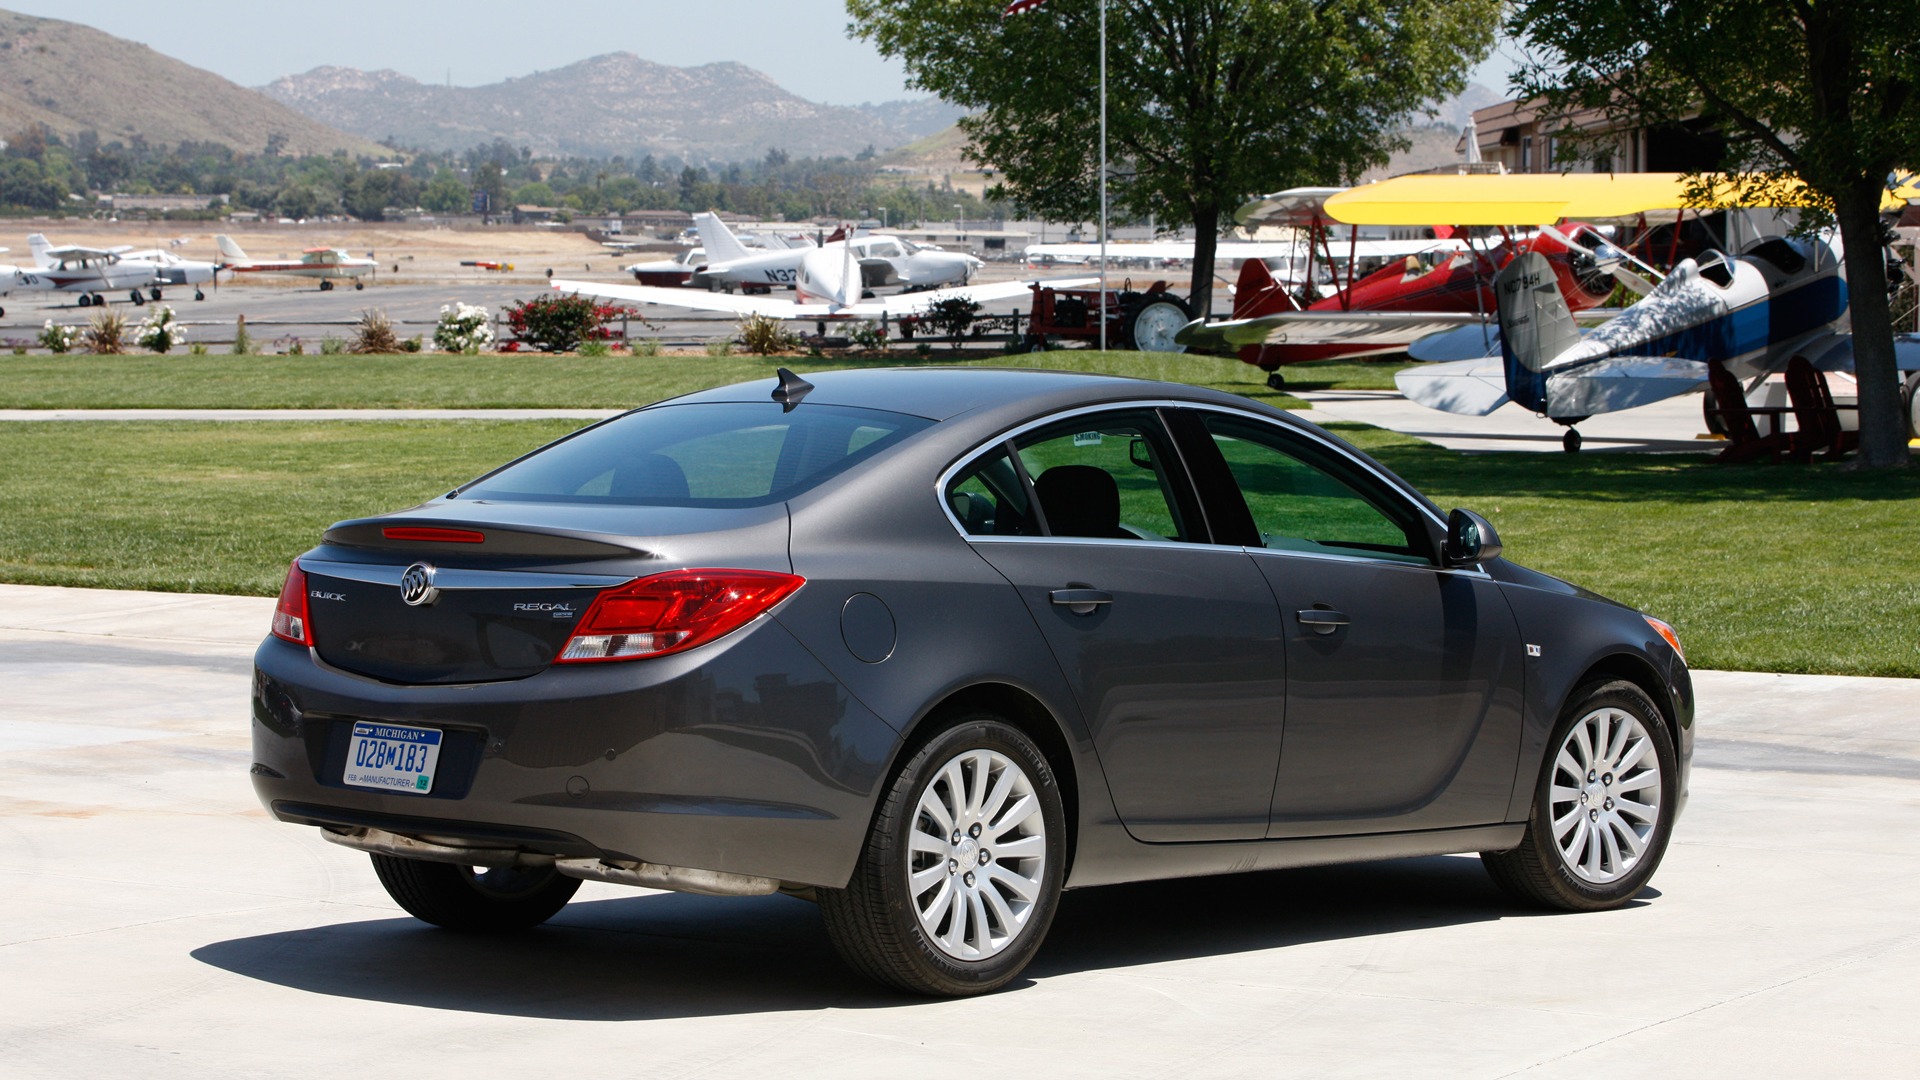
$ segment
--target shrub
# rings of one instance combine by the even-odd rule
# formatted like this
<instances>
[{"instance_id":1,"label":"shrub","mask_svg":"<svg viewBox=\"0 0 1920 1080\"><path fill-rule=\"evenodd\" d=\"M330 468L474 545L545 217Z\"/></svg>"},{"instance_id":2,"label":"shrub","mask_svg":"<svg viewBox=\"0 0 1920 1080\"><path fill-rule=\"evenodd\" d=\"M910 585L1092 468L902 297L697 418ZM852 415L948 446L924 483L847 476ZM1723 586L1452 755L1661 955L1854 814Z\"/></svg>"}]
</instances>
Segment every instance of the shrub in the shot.
<instances>
[{"instance_id":1,"label":"shrub","mask_svg":"<svg viewBox=\"0 0 1920 1080\"><path fill-rule=\"evenodd\" d=\"M421 335L414 335L399 343L400 350L409 353L418 353L422 351L424 343Z\"/></svg>"},{"instance_id":2,"label":"shrub","mask_svg":"<svg viewBox=\"0 0 1920 1080\"><path fill-rule=\"evenodd\" d=\"M965 334L974 321L981 307L980 302L964 297L953 297L938 302L931 306L922 318L938 334L956 339Z\"/></svg>"},{"instance_id":3,"label":"shrub","mask_svg":"<svg viewBox=\"0 0 1920 1080\"><path fill-rule=\"evenodd\" d=\"M203 343L196 342L190 345L188 350L190 355L200 356L209 355L209 348Z\"/></svg>"},{"instance_id":4,"label":"shrub","mask_svg":"<svg viewBox=\"0 0 1920 1080\"><path fill-rule=\"evenodd\" d=\"M524 345L547 352L573 351L585 340L608 340L615 335L611 324L636 315L631 309L616 305L597 304L590 298L574 294L556 294L525 301L503 308L513 335Z\"/></svg>"},{"instance_id":5,"label":"shrub","mask_svg":"<svg viewBox=\"0 0 1920 1080\"><path fill-rule=\"evenodd\" d=\"M240 355L250 353L253 348L253 343L247 328L245 315L241 314L236 319L234 338L231 349L231 354Z\"/></svg>"},{"instance_id":6,"label":"shrub","mask_svg":"<svg viewBox=\"0 0 1920 1080\"><path fill-rule=\"evenodd\" d=\"M95 314L83 334L83 340L88 351L100 355L117 355L125 352L126 345L124 340L126 329L125 318L116 312L108 311Z\"/></svg>"},{"instance_id":7,"label":"shrub","mask_svg":"<svg viewBox=\"0 0 1920 1080\"><path fill-rule=\"evenodd\" d=\"M59 327L50 319L45 322L43 329L38 337L38 343L52 353L61 354L68 352L81 340L83 333L79 327Z\"/></svg>"},{"instance_id":8,"label":"shrub","mask_svg":"<svg viewBox=\"0 0 1920 1080\"><path fill-rule=\"evenodd\" d=\"M704 352L711 357L727 357L733 355L733 342L729 340L717 340L706 343Z\"/></svg>"},{"instance_id":9,"label":"shrub","mask_svg":"<svg viewBox=\"0 0 1920 1080\"><path fill-rule=\"evenodd\" d=\"M347 351L357 354L392 354L402 350L391 320L382 310L365 310L355 328Z\"/></svg>"},{"instance_id":10,"label":"shrub","mask_svg":"<svg viewBox=\"0 0 1920 1080\"><path fill-rule=\"evenodd\" d=\"M640 338L630 342L630 349L635 357L659 357L662 353L662 346L658 338Z\"/></svg>"},{"instance_id":11,"label":"shrub","mask_svg":"<svg viewBox=\"0 0 1920 1080\"><path fill-rule=\"evenodd\" d=\"M739 339L747 353L757 355L766 355L791 351L798 346L798 339L788 331L782 321L766 315L755 313L747 316L737 324Z\"/></svg>"},{"instance_id":12,"label":"shrub","mask_svg":"<svg viewBox=\"0 0 1920 1080\"><path fill-rule=\"evenodd\" d=\"M329 334L321 339L319 346L320 355L340 355L346 352L346 342L342 339Z\"/></svg>"},{"instance_id":13,"label":"shrub","mask_svg":"<svg viewBox=\"0 0 1920 1080\"><path fill-rule=\"evenodd\" d=\"M864 351L877 351L885 348L888 338L888 333L885 326L877 322L860 321L854 323L848 328L846 336L851 346Z\"/></svg>"},{"instance_id":14,"label":"shrub","mask_svg":"<svg viewBox=\"0 0 1920 1080\"><path fill-rule=\"evenodd\" d=\"M185 329L177 322L174 310L170 305L156 305L136 329L135 342L141 347L163 354L170 351L173 347L184 343L187 335Z\"/></svg>"},{"instance_id":15,"label":"shrub","mask_svg":"<svg viewBox=\"0 0 1920 1080\"><path fill-rule=\"evenodd\" d=\"M603 358L609 356L612 352L611 348L606 342L597 340L588 340L580 343L576 353L583 358Z\"/></svg>"},{"instance_id":16,"label":"shrub","mask_svg":"<svg viewBox=\"0 0 1920 1080\"><path fill-rule=\"evenodd\" d=\"M275 340L272 344L272 348L288 356L300 356L305 354L305 349L302 341L298 336L289 335Z\"/></svg>"},{"instance_id":17,"label":"shrub","mask_svg":"<svg viewBox=\"0 0 1920 1080\"><path fill-rule=\"evenodd\" d=\"M473 354L493 343L494 337L490 316L485 308L461 303L441 307L438 323L433 334L433 344L443 351L467 354Z\"/></svg>"}]
</instances>

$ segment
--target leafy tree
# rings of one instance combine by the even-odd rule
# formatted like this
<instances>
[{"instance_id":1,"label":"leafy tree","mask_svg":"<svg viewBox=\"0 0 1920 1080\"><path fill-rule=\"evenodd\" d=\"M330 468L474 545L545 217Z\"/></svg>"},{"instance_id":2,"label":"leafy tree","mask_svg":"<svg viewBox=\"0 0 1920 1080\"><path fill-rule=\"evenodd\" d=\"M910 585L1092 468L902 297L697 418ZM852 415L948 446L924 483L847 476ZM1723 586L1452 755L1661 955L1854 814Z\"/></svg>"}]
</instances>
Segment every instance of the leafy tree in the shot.
<instances>
[{"instance_id":1,"label":"leafy tree","mask_svg":"<svg viewBox=\"0 0 1920 1080\"><path fill-rule=\"evenodd\" d=\"M1116 216L1192 224L1196 237L1192 293L1203 302L1211 293L1215 245L1226 214L1253 193L1352 178L1402 144L1395 132L1423 104L1460 90L1466 70L1491 48L1499 0L1107 0L1109 155L1116 168L1109 185ZM905 63L913 84L976 112L960 122L973 159L1000 172L996 198L1011 198L1040 213L1062 219L1092 219L1098 212L1098 6L1097 0L1054 0L1025 15L1003 18L1004 0L849 0L850 30Z\"/></svg>"},{"instance_id":2,"label":"leafy tree","mask_svg":"<svg viewBox=\"0 0 1920 1080\"><path fill-rule=\"evenodd\" d=\"M1895 362L1878 207L1892 169L1920 166L1920 55L1911 3L1875 0L1523 0L1511 13L1509 29L1537 49L1536 61L1515 77L1522 91L1545 96L1550 114L1591 107L1623 121L1655 125L1699 117L1718 126L1729 139L1728 169L1738 173L1713 205L1738 205L1775 188L1796 172L1820 201L1813 216L1837 219L1843 240L1860 396L1861 462L1872 467L1904 465L1908 459ZM1707 176L1696 187L1705 192L1716 178Z\"/></svg>"},{"instance_id":3,"label":"leafy tree","mask_svg":"<svg viewBox=\"0 0 1920 1080\"><path fill-rule=\"evenodd\" d=\"M513 205L527 205L550 206L559 200L552 187L543 182L531 182L515 188L510 198Z\"/></svg>"},{"instance_id":4,"label":"leafy tree","mask_svg":"<svg viewBox=\"0 0 1920 1080\"><path fill-rule=\"evenodd\" d=\"M466 211L471 204L471 195L467 185L449 170L443 170L437 173L421 194L420 201L422 208L437 213L454 213Z\"/></svg>"}]
</instances>

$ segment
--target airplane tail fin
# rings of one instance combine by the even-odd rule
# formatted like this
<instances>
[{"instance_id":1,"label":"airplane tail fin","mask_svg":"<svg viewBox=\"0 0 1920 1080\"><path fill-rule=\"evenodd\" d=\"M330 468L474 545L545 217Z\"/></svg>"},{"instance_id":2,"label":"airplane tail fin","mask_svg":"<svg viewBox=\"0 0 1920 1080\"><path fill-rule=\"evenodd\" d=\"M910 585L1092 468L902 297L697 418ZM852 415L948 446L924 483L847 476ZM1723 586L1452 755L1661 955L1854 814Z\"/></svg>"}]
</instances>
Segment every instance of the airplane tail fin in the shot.
<instances>
[{"instance_id":1,"label":"airplane tail fin","mask_svg":"<svg viewBox=\"0 0 1920 1080\"><path fill-rule=\"evenodd\" d=\"M708 212L694 214L694 224L709 263L716 264L729 262L748 257L750 252L715 214Z\"/></svg>"},{"instance_id":2,"label":"airplane tail fin","mask_svg":"<svg viewBox=\"0 0 1920 1080\"><path fill-rule=\"evenodd\" d=\"M1233 319L1238 320L1296 310L1300 307L1281 282L1274 278L1263 260L1250 257L1243 262L1234 293Z\"/></svg>"},{"instance_id":3,"label":"airplane tail fin","mask_svg":"<svg viewBox=\"0 0 1920 1080\"><path fill-rule=\"evenodd\" d=\"M49 261L47 253L52 246L45 235L40 233L34 233L29 236L29 248L34 263L45 266Z\"/></svg>"},{"instance_id":4,"label":"airplane tail fin","mask_svg":"<svg viewBox=\"0 0 1920 1080\"><path fill-rule=\"evenodd\" d=\"M1580 341L1579 329L1560 290L1557 276L1548 258L1536 252L1527 252L1515 258L1494 277L1508 394L1512 400L1535 412L1547 412L1546 364Z\"/></svg>"},{"instance_id":5,"label":"airplane tail fin","mask_svg":"<svg viewBox=\"0 0 1920 1080\"><path fill-rule=\"evenodd\" d=\"M247 262L247 256L237 243L229 236L225 234L218 234L216 238L217 245L222 257L230 262Z\"/></svg>"}]
</instances>

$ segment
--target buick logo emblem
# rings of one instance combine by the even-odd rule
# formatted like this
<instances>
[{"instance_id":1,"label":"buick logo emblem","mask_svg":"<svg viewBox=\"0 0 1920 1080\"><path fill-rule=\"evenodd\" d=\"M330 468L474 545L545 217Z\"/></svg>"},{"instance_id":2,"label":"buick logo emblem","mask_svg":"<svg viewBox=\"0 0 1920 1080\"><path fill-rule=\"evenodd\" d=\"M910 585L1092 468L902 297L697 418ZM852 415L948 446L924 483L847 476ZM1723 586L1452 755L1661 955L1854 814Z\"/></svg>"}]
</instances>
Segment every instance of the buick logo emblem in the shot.
<instances>
[{"instance_id":1,"label":"buick logo emblem","mask_svg":"<svg viewBox=\"0 0 1920 1080\"><path fill-rule=\"evenodd\" d=\"M400 596L404 603L410 606L420 606L430 604L437 598L438 590L433 586L434 567L425 563L413 563L403 573L399 581Z\"/></svg>"}]
</instances>

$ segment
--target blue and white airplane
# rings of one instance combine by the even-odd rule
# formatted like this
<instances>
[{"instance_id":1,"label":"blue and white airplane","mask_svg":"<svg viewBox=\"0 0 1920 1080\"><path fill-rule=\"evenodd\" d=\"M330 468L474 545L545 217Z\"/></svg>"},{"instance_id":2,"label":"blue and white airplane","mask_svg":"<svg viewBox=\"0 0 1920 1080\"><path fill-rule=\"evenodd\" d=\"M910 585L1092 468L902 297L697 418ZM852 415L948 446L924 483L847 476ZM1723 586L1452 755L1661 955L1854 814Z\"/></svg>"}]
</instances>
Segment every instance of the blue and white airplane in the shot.
<instances>
[{"instance_id":1,"label":"blue and white airplane","mask_svg":"<svg viewBox=\"0 0 1920 1080\"><path fill-rule=\"evenodd\" d=\"M1501 355L1410 368L1395 375L1396 385L1407 398L1440 411L1485 416L1509 401L1568 426L1568 448L1579 446L1572 426L1593 415L1628 409L1704 388L1712 361L1753 386L1801 355L1822 371L1852 371L1852 337L1840 325L1848 304L1835 249L1823 241L1773 238L1757 242L1735 257L1714 250L1682 262L1637 303L1583 334L1568 309L1549 263L1535 255L1515 259L1494 278L1501 335ZM1919 428L1920 335L1896 337L1896 364L1905 379L1910 423Z\"/></svg>"}]
</instances>

